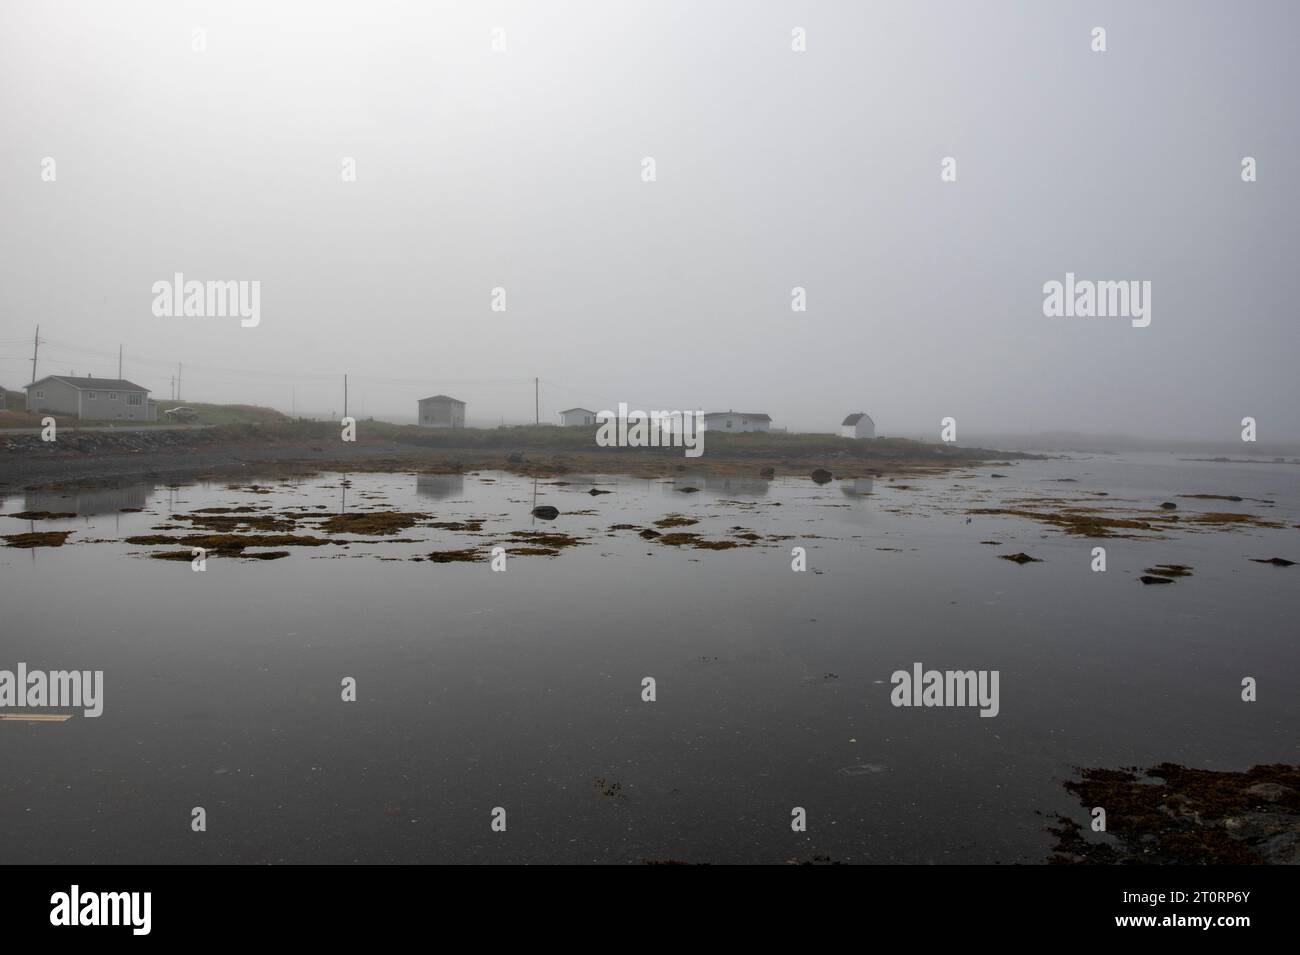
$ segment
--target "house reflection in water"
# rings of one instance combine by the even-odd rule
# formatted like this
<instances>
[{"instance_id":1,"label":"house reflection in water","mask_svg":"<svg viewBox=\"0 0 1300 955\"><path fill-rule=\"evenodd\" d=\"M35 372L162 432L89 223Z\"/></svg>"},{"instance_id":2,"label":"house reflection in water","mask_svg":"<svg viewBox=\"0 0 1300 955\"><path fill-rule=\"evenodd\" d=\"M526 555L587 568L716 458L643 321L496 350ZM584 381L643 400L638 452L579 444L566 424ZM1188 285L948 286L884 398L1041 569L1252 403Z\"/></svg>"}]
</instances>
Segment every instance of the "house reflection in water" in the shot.
<instances>
[{"instance_id":1,"label":"house reflection in water","mask_svg":"<svg viewBox=\"0 0 1300 955\"><path fill-rule=\"evenodd\" d=\"M839 481L839 487L843 494L850 497L854 497L873 494L873 478L857 478L853 479Z\"/></svg>"},{"instance_id":2,"label":"house reflection in water","mask_svg":"<svg viewBox=\"0 0 1300 955\"><path fill-rule=\"evenodd\" d=\"M769 489L769 482L763 478L734 476L705 476L703 486L705 490L722 495L756 496L765 496Z\"/></svg>"},{"instance_id":3,"label":"house reflection in water","mask_svg":"<svg viewBox=\"0 0 1300 955\"><path fill-rule=\"evenodd\" d=\"M464 476L460 474L434 474L430 475L417 475L416 490L417 495L437 499L443 499L462 494L464 489Z\"/></svg>"},{"instance_id":4,"label":"house reflection in water","mask_svg":"<svg viewBox=\"0 0 1300 955\"><path fill-rule=\"evenodd\" d=\"M730 475L718 475L698 473L679 473L671 481L661 485L665 494L681 497L678 488L687 487L694 487L722 497L759 497L767 495L769 490L769 480L754 477Z\"/></svg>"},{"instance_id":5,"label":"house reflection in water","mask_svg":"<svg viewBox=\"0 0 1300 955\"><path fill-rule=\"evenodd\" d=\"M79 517L116 512L126 508L144 508L156 488L151 484L134 484L115 488L79 489L63 492L44 491L26 493L24 509L28 511L46 511L60 513L76 513Z\"/></svg>"}]
</instances>

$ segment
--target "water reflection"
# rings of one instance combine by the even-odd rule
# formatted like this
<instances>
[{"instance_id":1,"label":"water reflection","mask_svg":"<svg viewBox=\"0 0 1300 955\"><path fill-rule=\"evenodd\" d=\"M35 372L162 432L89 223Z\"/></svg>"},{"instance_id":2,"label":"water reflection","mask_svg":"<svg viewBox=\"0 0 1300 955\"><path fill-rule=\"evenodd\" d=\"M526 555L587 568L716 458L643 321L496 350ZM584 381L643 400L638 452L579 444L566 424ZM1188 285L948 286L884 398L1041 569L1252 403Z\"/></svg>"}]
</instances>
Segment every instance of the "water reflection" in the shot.
<instances>
[{"instance_id":1,"label":"water reflection","mask_svg":"<svg viewBox=\"0 0 1300 955\"><path fill-rule=\"evenodd\" d=\"M145 508L155 489L153 484L137 484L111 488L79 489L68 491L44 491L26 492L24 496L24 510L63 513L74 513L78 516L88 516L119 511L124 508Z\"/></svg>"},{"instance_id":2,"label":"water reflection","mask_svg":"<svg viewBox=\"0 0 1300 955\"><path fill-rule=\"evenodd\" d=\"M755 477L731 475L722 475L686 472L676 475L672 481L663 485L665 493L672 495L678 493L680 488L693 487L723 497L741 496L760 497L768 494L770 485L768 480Z\"/></svg>"},{"instance_id":3,"label":"water reflection","mask_svg":"<svg viewBox=\"0 0 1300 955\"><path fill-rule=\"evenodd\" d=\"M462 494L464 490L464 476L460 474L435 474L431 475L417 475L416 486L416 495L436 499L444 499Z\"/></svg>"},{"instance_id":4,"label":"water reflection","mask_svg":"<svg viewBox=\"0 0 1300 955\"><path fill-rule=\"evenodd\" d=\"M854 497L865 495L869 495L873 493L874 482L872 478L853 478L855 479L843 480L839 482L840 489L845 496Z\"/></svg>"},{"instance_id":5,"label":"water reflection","mask_svg":"<svg viewBox=\"0 0 1300 955\"><path fill-rule=\"evenodd\" d=\"M704 490L726 496L738 495L743 496L765 496L769 489L769 481L760 478L744 476L722 476L714 475L704 477Z\"/></svg>"}]
</instances>

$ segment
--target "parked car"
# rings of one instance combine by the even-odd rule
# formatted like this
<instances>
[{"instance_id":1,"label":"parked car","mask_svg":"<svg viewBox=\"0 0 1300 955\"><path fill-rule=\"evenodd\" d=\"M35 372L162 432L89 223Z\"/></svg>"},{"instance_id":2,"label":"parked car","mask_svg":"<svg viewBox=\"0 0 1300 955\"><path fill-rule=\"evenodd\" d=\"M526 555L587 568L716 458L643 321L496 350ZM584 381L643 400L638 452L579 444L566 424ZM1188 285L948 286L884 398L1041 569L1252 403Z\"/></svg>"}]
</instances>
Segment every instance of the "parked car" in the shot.
<instances>
[{"instance_id":1,"label":"parked car","mask_svg":"<svg viewBox=\"0 0 1300 955\"><path fill-rule=\"evenodd\" d=\"M180 423L186 423L198 420L198 413L192 408L181 406L163 412L164 417L170 421Z\"/></svg>"}]
</instances>

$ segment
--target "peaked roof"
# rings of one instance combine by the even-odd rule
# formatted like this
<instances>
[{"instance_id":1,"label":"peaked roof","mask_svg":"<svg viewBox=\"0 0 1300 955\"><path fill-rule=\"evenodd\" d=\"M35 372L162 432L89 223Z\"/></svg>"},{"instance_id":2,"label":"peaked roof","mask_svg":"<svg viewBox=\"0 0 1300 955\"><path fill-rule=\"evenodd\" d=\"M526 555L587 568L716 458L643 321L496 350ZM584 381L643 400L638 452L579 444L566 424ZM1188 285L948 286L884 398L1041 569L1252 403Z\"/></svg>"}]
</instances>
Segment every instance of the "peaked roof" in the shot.
<instances>
[{"instance_id":1,"label":"peaked roof","mask_svg":"<svg viewBox=\"0 0 1300 955\"><path fill-rule=\"evenodd\" d=\"M425 398L419 399L420 402L433 401L445 401L457 404L464 405L464 402L446 395L441 394Z\"/></svg>"},{"instance_id":2,"label":"peaked roof","mask_svg":"<svg viewBox=\"0 0 1300 955\"><path fill-rule=\"evenodd\" d=\"M731 410L726 412L709 412L704 415L705 418L733 415L755 420L772 420L769 415L760 413L738 413Z\"/></svg>"},{"instance_id":3,"label":"peaked roof","mask_svg":"<svg viewBox=\"0 0 1300 955\"><path fill-rule=\"evenodd\" d=\"M847 416L842 423L842 426L855 425L862 419L866 418L868 422L874 423L867 413L855 413Z\"/></svg>"},{"instance_id":4,"label":"peaked roof","mask_svg":"<svg viewBox=\"0 0 1300 955\"><path fill-rule=\"evenodd\" d=\"M29 389L46 381L57 380L80 390L127 391L125 390L149 392L149 389L124 379L77 377L56 375L50 375L24 387Z\"/></svg>"},{"instance_id":5,"label":"peaked roof","mask_svg":"<svg viewBox=\"0 0 1300 955\"><path fill-rule=\"evenodd\" d=\"M568 414L574 412L582 412L595 415L595 412L585 408L570 408L558 413L561 414Z\"/></svg>"}]
</instances>

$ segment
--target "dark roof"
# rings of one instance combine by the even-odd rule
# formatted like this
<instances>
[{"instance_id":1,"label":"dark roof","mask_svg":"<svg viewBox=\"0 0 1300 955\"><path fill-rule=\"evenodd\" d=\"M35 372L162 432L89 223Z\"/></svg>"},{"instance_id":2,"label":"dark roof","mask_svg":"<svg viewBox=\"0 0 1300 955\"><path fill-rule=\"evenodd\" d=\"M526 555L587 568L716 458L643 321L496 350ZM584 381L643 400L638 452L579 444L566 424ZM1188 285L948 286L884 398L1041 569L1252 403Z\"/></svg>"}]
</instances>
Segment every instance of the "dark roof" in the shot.
<instances>
[{"instance_id":1,"label":"dark roof","mask_svg":"<svg viewBox=\"0 0 1300 955\"><path fill-rule=\"evenodd\" d=\"M731 410L726 412L711 412L704 415L705 418L732 415L755 420L772 420L770 416L766 414L756 413L738 413Z\"/></svg>"},{"instance_id":2,"label":"dark roof","mask_svg":"<svg viewBox=\"0 0 1300 955\"><path fill-rule=\"evenodd\" d=\"M866 413L855 413L847 416L842 423L842 426L855 425L862 419L865 418L875 424Z\"/></svg>"},{"instance_id":3,"label":"dark roof","mask_svg":"<svg viewBox=\"0 0 1300 955\"><path fill-rule=\"evenodd\" d=\"M440 394L430 397L419 399L420 403L431 401L444 401L462 405L466 403L453 398L449 396Z\"/></svg>"},{"instance_id":4,"label":"dark roof","mask_svg":"<svg viewBox=\"0 0 1300 955\"><path fill-rule=\"evenodd\" d=\"M595 412L589 409L581 408L572 408L559 412L559 414L568 414L574 412L584 412L590 414L595 414Z\"/></svg>"},{"instance_id":5,"label":"dark roof","mask_svg":"<svg viewBox=\"0 0 1300 955\"><path fill-rule=\"evenodd\" d=\"M149 389L124 379L118 379L79 377L56 375L50 375L24 387L30 389L48 380L57 380L81 390L126 391L139 391L148 392Z\"/></svg>"}]
</instances>

